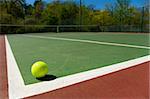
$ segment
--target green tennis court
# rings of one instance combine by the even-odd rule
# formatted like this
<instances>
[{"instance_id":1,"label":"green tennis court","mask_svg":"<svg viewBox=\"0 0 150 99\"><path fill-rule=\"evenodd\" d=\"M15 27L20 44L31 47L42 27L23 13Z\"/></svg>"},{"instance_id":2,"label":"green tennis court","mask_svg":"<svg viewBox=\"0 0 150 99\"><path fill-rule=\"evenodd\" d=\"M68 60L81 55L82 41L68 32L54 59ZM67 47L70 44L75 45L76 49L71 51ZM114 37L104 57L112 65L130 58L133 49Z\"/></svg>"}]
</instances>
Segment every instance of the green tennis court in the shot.
<instances>
[{"instance_id":1,"label":"green tennis court","mask_svg":"<svg viewBox=\"0 0 150 99\"><path fill-rule=\"evenodd\" d=\"M45 61L48 64L49 68L49 73L47 74L53 75L59 78L65 76L86 71L118 63L133 59L144 56L149 54L149 49L147 48L149 45L149 34L143 34L121 33L35 33L33 34L19 34L9 35L7 36L13 52L23 78L26 85L35 83L40 82L39 80L35 79L32 75L30 71L31 65L35 62L39 60ZM144 48L140 48L139 46L146 47ZM101 42L99 43L93 43L95 42ZM122 45L117 45L120 44ZM127 46L130 45L132 46Z\"/></svg>"}]
</instances>

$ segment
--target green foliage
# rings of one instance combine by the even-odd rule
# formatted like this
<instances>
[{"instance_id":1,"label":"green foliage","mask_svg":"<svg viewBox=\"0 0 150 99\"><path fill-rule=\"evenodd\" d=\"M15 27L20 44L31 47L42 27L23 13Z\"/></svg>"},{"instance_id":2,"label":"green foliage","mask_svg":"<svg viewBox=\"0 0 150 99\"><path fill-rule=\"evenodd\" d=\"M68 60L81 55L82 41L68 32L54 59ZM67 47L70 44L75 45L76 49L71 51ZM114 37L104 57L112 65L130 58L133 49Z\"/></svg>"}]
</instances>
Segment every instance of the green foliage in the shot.
<instances>
[{"instance_id":1,"label":"green foliage","mask_svg":"<svg viewBox=\"0 0 150 99\"><path fill-rule=\"evenodd\" d=\"M60 17L61 19L61 24L68 24L72 25L76 23L77 16L78 12L78 8L76 4L74 3L76 2L72 2L66 1L66 3L65 1L61 7Z\"/></svg>"},{"instance_id":2,"label":"green foliage","mask_svg":"<svg viewBox=\"0 0 150 99\"><path fill-rule=\"evenodd\" d=\"M13 16L12 15L7 13L3 13L1 12L0 20L0 24L7 24L7 23L11 24L15 22L14 20L15 20Z\"/></svg>"},{"instance_id":3,"label":"green foliage","mask_svg":"<svg viewBox=\"0 0 150 99\"><path fill-rule=\"evenodd\" d=\"M108 11L96 11L95 13L94 11L93 20L94 24L98 24L102 26L106 26L114 24L113 23L113 18Z\"/></svg>"},{"instance_id":4,"label":"green foliage","mask_svg":"<svg viewBox=\"0 0 150 99\"><path fill-rule=\"evenodd\" d=\"M25 8L25 12L26 16L32 16L33 12L33 8L34 9L32 5L30 4L31 5L26 5Z\"/></svg>"},{"instance_id":5,"label":"green foliage","mask_svg":"<svg viewBox=\"0 0 150 99\"><path fill-rule=\"evenodd\" d=\"M14 1L4 1L6 2L2 2L0 5L1 12L0 13L1 17L0 15L1 18L0 19L1 20L0 23L4 23L7 24L5 23L10 24L17 23L18 21L19 20L24 18L25 14L24 14L22 5Z\"/></svg>"},{"instance_id":6,"label":"green foliage","mask_svg":"<svg viewBox=\"0 0 150 99\"><path fill-rule=\"evenodd\" d=\"M42 13L44 9L44 2L41 1L43 0L36 0L34 4L34 8L33 13L35 18L38 19L42 18Z\"/></svg>"},{"instance_id":7,"label":"green foliage","mask_svg":"<svg viewBox=\"0 0 150 99\"><path fill-rule=\"evenodd\" d=\"M93 5L79 5L79 3L74 0L63 0L65 1L57 0L52 1L54 2L46 3L42 0L35 0L34 4L33 5L29 4L30 5L26 4L24 0L1 0L0 3L0 10L1 8L0 17L0 24L20 24L25 25L23 24L30 25L97 25L101 27L112 26L131 26L129 25L136 26L144 26L149 24L149 8L147 7L143 8L145 9L140 9L140 10L130 5L131 0L116 0L116 4L112 4L110 3L106 4L106 9L101 10L97 9L96 8L95 10ZM90 30L90 28L88 27L84 29L86 30Z\"/></svg>"}]
</instances>

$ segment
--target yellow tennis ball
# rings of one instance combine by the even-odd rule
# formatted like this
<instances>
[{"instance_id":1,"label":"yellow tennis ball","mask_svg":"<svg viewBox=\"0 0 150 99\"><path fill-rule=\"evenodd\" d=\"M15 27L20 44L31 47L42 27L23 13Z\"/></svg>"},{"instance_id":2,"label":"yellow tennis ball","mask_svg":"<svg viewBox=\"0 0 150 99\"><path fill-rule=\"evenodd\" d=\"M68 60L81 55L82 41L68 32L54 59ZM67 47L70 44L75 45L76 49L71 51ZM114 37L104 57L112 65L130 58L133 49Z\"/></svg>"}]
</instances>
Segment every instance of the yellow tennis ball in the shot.
<instances>
[{"instance_id":1,"label":"yellow tennis ball","mask_svg":"<svg viewBox=\"0 0 150 99\"><path fill-rule=\"evenodd\" d=\"M37 78L40 78L45 76L48 72L48 66L45 62L39 61L37 62L36 62L32 65L31 70L32 75Z\"/></svg>"}]
</instances>

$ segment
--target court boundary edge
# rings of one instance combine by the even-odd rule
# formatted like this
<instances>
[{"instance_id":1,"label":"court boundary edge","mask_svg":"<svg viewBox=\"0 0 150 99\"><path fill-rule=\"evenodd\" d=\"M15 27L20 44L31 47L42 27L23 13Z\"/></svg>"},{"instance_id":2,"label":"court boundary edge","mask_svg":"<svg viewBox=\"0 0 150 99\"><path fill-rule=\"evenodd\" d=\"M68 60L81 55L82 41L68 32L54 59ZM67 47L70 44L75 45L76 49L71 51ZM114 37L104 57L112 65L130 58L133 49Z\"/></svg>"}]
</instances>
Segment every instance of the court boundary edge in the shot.
<instances>
[{"instance_id":1,"label":"court boundary edge","mask_svg":"<svg viewBox=\"0 0 150 99\"><path fill-rule=\"evenodd\" d=\"M10 89L11 91L10 92L11 95L12 93L13 92L13 94L16 93L14 94L18 96L13 96L11 98L15 97L22 98L35 95L38 94L44 93L49 91L53 91L48 88L52 87L51 85L50 87L48 86L52 84L55 85L56 81L57 80L57 81L60 80L59 85L63 83L64 84L63 82L64 82L64 78L65 78L67 77L64 77L60 78L53 81L43 82L35 84L27 85L25 86L24 84L20 84L21 86L20 85L20 90L17 91L19 92L17 92L12 91L12 89L11 88L16 86L14 86L14 85L8 88L10 88L9 91ZM150 55L146 56L143 58L142 56L142 62L141 60L139 63L139 59L141 59L141 58L138 58L138 60L136 59L130 60L130 62L128 61L126 61L126 63L128 62L131 64L128 64L129 66L122 68L121 67L123 66L119 67L121 68L114 71L108 72L107 70L107 72L104 70L106 72L100 75L99 73L95 76L94 74L94 77L93 76L93 71L96 72L94 71L100 70L98 69L94 70L88 71L81 73L76 74L68 76L70 77L69 79L75 76L78 77L75 79L78 79L80 75L81 79L77 82L71 82L71 85L70 82L66 85L67 82L65 82L65 85L62 86L62 85L58 87L53 89L54 90L68 86L81 82L92 79L92 78L95 78L101 76L114 72L119 71L123 69L130 68L128 67L133 67L135 65L143 63L149 61L150 59L149 60ZM18 68L17 64L13 55L11 48L7 39L7 36L6 38L6 44L7 54L7 58L14 59L13 61L15 61L14 63L16 64L12 66L16 66ZM86 75L85 77L85 74L89 74L89 72L90 72L92 71L92 77L88 78L88 79L86 78L85 80ZM10 66L9 62L7 62L8 64L7 63L8 68L10 71L10 74L8 75L13 76L11 75L10 75L12 71L12 68L11 71L9 68ZM36 89L40 89L42 88L46 88L46 91L45 89L41 89L43 90L39 92L40 91ZM83 74L84 73L83 80L80 74ZM102 72L104 71L102 70L103 68L100 68L101 73ZM11 57L9 56L11 52L11 55L12 53ZM123 63L119 63L119 65L121 64ZM105 69L109 70L108 68ZM19 72L21 71L16 70ZM9 52L8 50L9 47ZM18 83L17 86L18 88ZM48 87L43 87L46 86ZM134 61L136 60L136 62ZM89 77L89 75L87 76ZM15 77L17 77L16 75ZM13 88L15 89L17 88ZM138 61L138 64L137 62ZM29 90L30 89L32 90Z\"/></svg>"}]
</instances>

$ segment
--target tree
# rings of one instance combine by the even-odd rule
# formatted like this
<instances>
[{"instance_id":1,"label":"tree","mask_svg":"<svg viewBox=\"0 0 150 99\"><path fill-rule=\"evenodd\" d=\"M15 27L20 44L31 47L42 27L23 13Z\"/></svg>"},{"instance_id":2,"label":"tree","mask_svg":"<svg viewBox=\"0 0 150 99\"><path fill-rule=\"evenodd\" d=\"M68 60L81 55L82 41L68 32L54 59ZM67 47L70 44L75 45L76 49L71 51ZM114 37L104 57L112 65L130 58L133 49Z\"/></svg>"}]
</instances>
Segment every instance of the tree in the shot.
<instances>
[{"instance_id":1,"label":"tree","mask_svg":"<svg viewBox=\"0 0 150 99\"><path fill-rule=\"evenodd\" d=\"M106 5L106 9L110 14L113 18L114 22L115 20L114 25L120 25L118 26L123 25L128 25L131 23L129 21L131 20L131 16L133 12L133 8L130 6L131 0L116 0L116 4L114 5L110 4L110 3Z\"/></svg>"},{"instance_id":2,"label":"tree","mask_svg":"<svg viewBox=\"0 0 150 99\"><path fill-rule=\"evenodd\" d=\"M41 18L43 10L44 10L44 2L41 0L36 0L34 3L34 14L35 18L39 20Z\"/></svg>"},{"instance_id":3,"label":"tree","mask_svg":"<svg viewBox=\"0 0 150 99\"><path fill-rule=\"evenodd\" d=\"M76 24L76 21L78 12L78 8L75 2L71 1L68 1L64 2L61 9L61 14L60 12L61 16L61 23L63 24L67 24L67 25L71 24L72 25Z\"/></svg>"},{"instance_id":4,"label":"tree","mask_svg":"<svg viewBox=\"0 0 150 99\"><path fill-rule=\"evenodd\" d=\"M1 2L4 4L6 9L7 9L8 13L10 12L11 14L11 8L16 8L16 10L21 10L23 14L24 11L25 1L26 0L2 0ZM16 14L15 16L17 16Z\"/></svg>"},{"instance_id":5,"label":"tree","mask_svg":"<svg viewBox=\"0 0 150 99\"><path fill-rule=\"evenodd\" d=\"M33 11L34 9L32 5L30 4L28 5L26 5L25 8L25 15L28 16L32 16L33 15Z\"/></svg>"},{"instance_id":6,"label":"tree","mask_svg":"<svg viewBox=\"0 0 150 99\"><path fill-rule=\"evenodd\" d=\"M44 22L47 24L59 25L61 24L66 25L70 25L68 24L72 25L76 23L76 19L78 12L78 7L75 2L71 1L59 2L61 1L55 1L52 3L48 4L46 8L44 10L42 14Z\"/></svg>"},{"instance_id":7,"label":"tree","mask_svg":"<svg viewBox=\"0 0 150 99\"><path fill-rule=\"evenodd\" d=\"M13 22L17 23L19 21L16 19L20 19L19 20L24 18L25 14L24 13L24 6L23 5L25 4L24 0L8 0L10 1L6 0L2 0L0 4L1 6L0 5L1 9L1 13L0 11L1 17L0 15L1 19L1 23L15 23Z\"/></svg>"},{"instance_id":8,"label":"tree","mask_svg":"<svg viewBox=\"0 0 150 99\"><path fill-rule=\"evenodd\" d=\"M95 11L93 14L93 20L92 18L93 24L97 24L101 26L108 26L113 24L113 17L111 17L110 13L108 11L102 10L104 11Z\"/></svg>"},{"instance_id":9,"label":"tree","mask_svg":"<svg viewBox=\"0 0 150 99\"><path fill-rule=\"evenodd\" d=\"M43 12L42 13L42 23L49 25L55 25L59 23L58 21L59 19L59 14L57 5L58 1L56 4L56 0L55 2L48 4L47 5Z\"/></svg>"}]
</instances>

